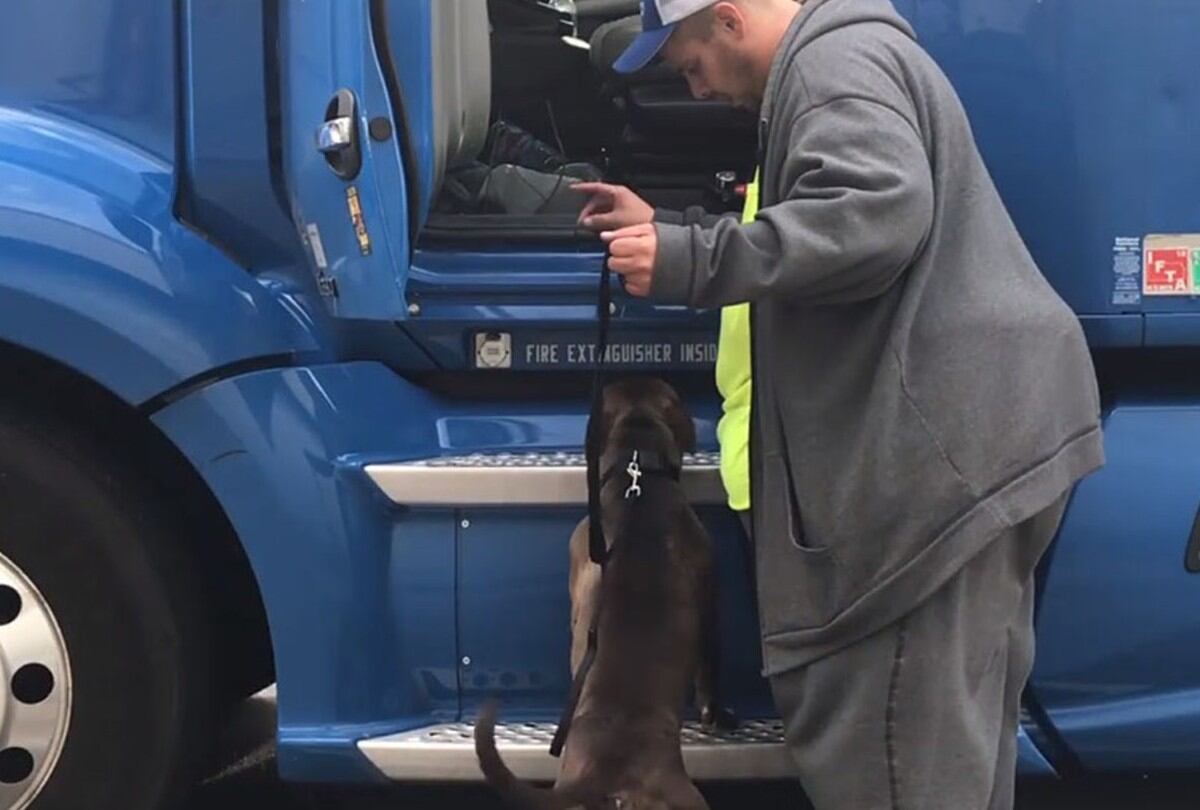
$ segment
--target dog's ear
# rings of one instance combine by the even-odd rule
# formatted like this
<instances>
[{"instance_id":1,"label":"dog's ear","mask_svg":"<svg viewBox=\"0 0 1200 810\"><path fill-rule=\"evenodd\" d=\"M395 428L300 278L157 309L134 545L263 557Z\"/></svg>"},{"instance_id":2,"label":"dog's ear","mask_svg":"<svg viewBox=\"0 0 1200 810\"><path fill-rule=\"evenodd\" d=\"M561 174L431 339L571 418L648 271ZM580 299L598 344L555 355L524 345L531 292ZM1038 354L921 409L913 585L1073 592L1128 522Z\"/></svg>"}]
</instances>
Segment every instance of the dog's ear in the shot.
<instances>
[{"instance_id":1,"label":"dog's ear","mask_svg":"<svg viewBox=\"0 0 1200 810\"><path fill-rule=\"evenodd\" d=\"M681 452L691 452L695 449L696 441L696 436L694 423L686 407L675 390L667 387L662 396L659 407L659 411L664 421L670 429Z\"/></svg>"},{"instance_id":2,"label":"dog's ear","mask_svg":"<svg viewBox=\"0 0 1200 810\"><path fill-rule=\"evenodd\" d=\"M631 407L631 400L628 392L629 382L623 379L609 382L603 386L600 405L595 415L595 419L589 418L588 427L588 436L594 436L597 449L603 449L608 445L610 433L621 415Z\"/></svg>"}]
</instances>

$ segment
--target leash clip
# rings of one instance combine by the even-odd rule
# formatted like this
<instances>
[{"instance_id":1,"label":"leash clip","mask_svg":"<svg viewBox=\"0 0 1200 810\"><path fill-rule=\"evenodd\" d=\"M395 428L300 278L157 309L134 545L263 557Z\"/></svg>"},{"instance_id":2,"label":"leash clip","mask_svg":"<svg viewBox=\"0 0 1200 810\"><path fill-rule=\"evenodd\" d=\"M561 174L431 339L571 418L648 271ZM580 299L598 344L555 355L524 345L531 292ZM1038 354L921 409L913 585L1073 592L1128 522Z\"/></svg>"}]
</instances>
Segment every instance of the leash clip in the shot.
<instances>
[{"instance_id":1,"label":"leash clip","mask_svg":"<svg viewBox=\"0 0 1200 810\"><path fill-rule=\"evenodd\" d=\"M626 500L632 497L639 498L642 493L639 480L643 473L640 468L639 461L639 451L634 450L631 460L626 468L626 472L630 477L631 483L623 495Z\"/></svg>"}]
</instances>

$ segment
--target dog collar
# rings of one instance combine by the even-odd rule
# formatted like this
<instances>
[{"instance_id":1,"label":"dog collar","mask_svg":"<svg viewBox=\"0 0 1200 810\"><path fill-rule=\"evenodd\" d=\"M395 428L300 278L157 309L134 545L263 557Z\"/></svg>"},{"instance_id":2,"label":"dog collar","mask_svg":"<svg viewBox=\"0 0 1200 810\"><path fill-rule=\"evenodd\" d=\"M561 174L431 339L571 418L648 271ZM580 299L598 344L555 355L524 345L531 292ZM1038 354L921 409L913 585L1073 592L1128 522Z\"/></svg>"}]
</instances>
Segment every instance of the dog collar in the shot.
<instances>
[{"instance_id":1,"label":"dog collar","mask_svg":"<svg viewBox=\"0 0 1200 810\"><path fill-rule=\"evenodd\" d=\"M666 476L678 482L681 470L679 463L673 459L669 459L661 452L635 449L611 466L601 478L601 486L621 474L627 476L628 485L623 496L627 499L640 497L642 493L640 482L643 477L654 476Z\"/></svg>"}]
</instances>

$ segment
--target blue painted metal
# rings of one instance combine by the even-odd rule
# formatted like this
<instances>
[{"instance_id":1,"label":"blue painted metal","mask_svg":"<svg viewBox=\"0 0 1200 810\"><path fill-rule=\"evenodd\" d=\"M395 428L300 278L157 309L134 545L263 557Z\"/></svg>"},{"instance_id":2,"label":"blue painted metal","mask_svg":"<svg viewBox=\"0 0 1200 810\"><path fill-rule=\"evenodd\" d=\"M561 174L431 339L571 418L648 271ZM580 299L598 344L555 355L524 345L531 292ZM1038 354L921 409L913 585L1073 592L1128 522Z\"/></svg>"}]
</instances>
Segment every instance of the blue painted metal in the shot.
<instances>
[{"instance_id":1,"label":"blue painted metal","mask_svg":"<svg viewBox=\"0 0 1200 810\"><path fill-rule=\"evenodd\" d=\"M458 696L445 674L455 672L455 556L452 514L420 515L396 511L361 471L369 459L425 456L438 453L436 422L448 412L440 403L375 363L362 363L262 372L220 382L175 403L155 416L154 422L180 447L218 498L242 540L263 594L274 646L278 681L280 769L289 778L317 780L362 778L354 743L359 738L457 716Z\"/></svg>"},{"instance_id":2,"label":"blue painted metal","mask_svg":"<svg viewBox=\"0 0 1200 810\"><path fill-rule=\"evenodd\" d=\"M464 522L459 531L459 644L465 662L460 672L464 716L473 716L482 701L494 695L503 699L505 720L556 720L570 685L568 665L570 643L567 540L583 515L583 509L496 510L460 510ZM774 711L766 681L760 676L759 637L741 533L734 515L725 509L703 509L700 516L714 539L720 574L721 681L724 695L741 717L771 716Z\"/></svg>"},{"instance_id":3,"label":"blue painted metal","mask_svg":"<svg viewBox=\"0 0 1200 810\"><path fill-rule=\"evenodd\" d=\"M269 111L277 80L273 37L275 21L268 18L264 4L229 0L183 1L180 5L181 33L181 123L184 141L179 170L183 192L182 211L188 222L216 239L250 269L284 266L303 267L303 246L288 215L281 166L272 166L271 138L278 135L269 128ZM307 280L310 289L316 291L309 274L295 273L297 280Z\"/></svg>"},{"instance_id":4,"label":"blue painted metal","mask_svg":"<svg viewBox=\"0 0 1200 810\"><path fill-rule=\"evenodd\" d=\"M1112 769L1195 767L1200 756L1200 660L1200 580L1184 571L1184 551L1200 501L1200 398L1152 404L1119 403L1105 421L1107 466L1079 486L1066 516L1046 576L1038 623L1038 654L1032 681L1034 693L1062 737L1087 768Z\"/></svg>"},{"instance_id":5,"label":"blue painted metal","mask_svg":"<svg viewBox=\"0 0 1200 810\"><path fill-rule=\"evenodd\" d=\"M411 157L418 175L413 181L419 185L420 210L409 214L422 226L431 206L435 191L432 187L435 155L434 133L433 84L434 80L431 8L429 0L383 0L386 10L386 30L377 33L387 38L402 98L395 100L403 120L396 123L406 123L408 140L414 153Z\"/></svg>"},{"instance_id":6,"label":"blue painted metal","mask_svg":"<svg viewBox=\"0 0 1200 810\"><path fill-rule=\"evenodd\" d=\"M173 177L171 165L134 145L80 123L38 113L0 107L0 325L0 338L47 355L89 376L131 404L139 404L170 387L213 368L243 360L285 354L316 352L319 347L298 305L274 293L172 217Z\"/></svg>"},{"instance_id":7,"label":"blue painted metal","mask_svg":"<svg viewBox=\"0 0 1200 810\"><path fill-rule=\"evenodd\" d=\"M914 22L924 43L951 77L969 113L980 148L1013 217L1041 268L1077 312L1092 319L1141 312L1198 312L1200 301L1188 298L1160 298L1114 303L1114 243L1119 238L1141 238L1151 234L1200 232L1200 165L1193 157L1200 138L1200 82L1196 81L1192 44L1200 37L1200 15L1175 1L1153 0L1132 4L1116 0L1064 0L1060 2L947 0L897 0L897 7ZM1176 322L1172 331L1156 333L1172 345L1196 345L1200 322ZM1138 331L1116 325L1101 330L1106 345L1119 338L1123 345L1137 345Z\"/></svg>"},{"instance_id":8,"label":"blue painted metal","mask_svg":"<svg viewBox=\"0 0 1200 810\"><path fill-rule=\"evenodd\" d=\"M1121 315L1080 316L1080 320L1089 346L1095 349L1104 349L1139 346L1144 342L1144 334L1147 320L1141 315L1125 314Z\"/></svg>"},{"instance_id":9,"label":"blue painted metal","mask_svg":"<svg viewBox=\"0 0 1200 810\"><path fill-rule=\"evenodd\" d=\"M1026 777L1057 777L1058 773L1037 747L1023 727L1018 730L1017 751L1017 771L1019 776Z\"/></svg>"},{"instance_id":10,"label":"blue painted metal","mask_svg":"<svg viewBox=\"0 0 1200 810\"><path fill-rule=\"evenodd\" d=\"M580 242L574 252L560 249L539 252L526 248L499 250L495 252L416 250L409 286L410 300L420 305L421 316L403 323L404 331L422 344L438 364L446 368L473 367L474 355L470 337L477 331L499 330L513 333L516 344L553 336L560 341L594 341L596 288L603 256L590 240ZM614 280L611 343L617 344L637 334L657 333L667 344L715 342L717 327L716 312L697 313L684 307L655 305L627 295ZM588 367L564 361L560 364L545 364L547 370Z\"/></svg>"},{"instance_id":11,"label":"blue painted metal","mask_svg":"<svg viewBox=\"0 0 1200 810\"><path fill-rule=\"evenodd\" d=\"M577 451L582 446L589 404L579 400L555 400L548 398L531 398L520 402L493 403L474 407L467 403L442 403L448 410L437 418L436 427L441 450L460 455L474 452L536 452ZM710 399L693 404L693 416L699 449L711 451L716 449L715 427L720 407Z\"/></svg>"},{"instance_id":12,"label":"blue painted metal","mask_svg":"<svg viewBox=\"0 0 1200 810\"><path fill-rule=\"evenodd\" d=\"M394 321L408 317L404 291L410 260L406 179L397 136L379 143L367 135L368 120L379 115L392 120L393 113L371 34L370 10L368 2L345 3L334 0L312 0L302 3L281 3L279 15L282 147L292 219L302 231L310 224L318 226L327 268L322 268L310 244L307 256L315 274L336 281L337 293L324 298L334 316L354 319ZM325 119L328 102L344 87L356 96L356 118L363 158L361 172L347 181L335 175L316 146L316 132ZM349 192L356 192L369 247L361 243L351 219Z\"/></svg>"},{"instance_id":13,"label":"blue painted metal","mask_svg":"<svg viewBox=\"0 0 1200 810\"><path fill-rule=\"evenodd\" d=\"M594 299L603 253L594 239L580 240L574 250L556 249L540 250L526 246L515 248L497 244L489 251L460 249L448 250L418 249L414 254L411 281L414 300L422 301L423 306L436 306L440 298L453 300L452 296L465 292L492 294L531 292L546 294L588 294Z\"/></svg>"},{"instance_id":14,"label":"blue painted metal","mask_svg":"<svg viewBox=\"0 0 1200 810\"><path fill-rule=\"evenodd\" d=\"M1155 347L1191 347L1200 346L1200 312L1190 313L1172 313L1150 314L1145 317L1145 345Z\"/></svg>"},{"instance_id":15,"label":"blue painted metal","mask_svg":"<svg viewBox=\"0 0 1200 810\"><path fill-rule=\"evenodd\" d=\"M30 2L6 4L0 34L0 107L25 110L74 122L78 127L104 133L164 162L172 162L175 151L176 55L173 4L148 0L58 0L52 3Z\"/></svg>"}]
</instances>

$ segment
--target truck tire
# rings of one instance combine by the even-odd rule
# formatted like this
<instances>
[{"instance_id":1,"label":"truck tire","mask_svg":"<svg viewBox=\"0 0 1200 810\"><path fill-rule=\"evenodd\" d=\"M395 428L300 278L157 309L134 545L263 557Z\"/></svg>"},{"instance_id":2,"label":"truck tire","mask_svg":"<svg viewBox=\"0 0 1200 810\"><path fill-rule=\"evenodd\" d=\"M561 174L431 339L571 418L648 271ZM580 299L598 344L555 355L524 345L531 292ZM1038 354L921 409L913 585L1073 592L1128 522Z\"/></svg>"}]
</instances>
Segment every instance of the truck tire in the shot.
<instances>
[{"instance_id":1,"label":"truck tire","mask_svg":"<svg viewBox=\"0 0 1200 810\"><path fill-rule=\"evenodd\" d=\"M58 426L0 407L0 686L0 810L87 808L94 810L163 810L182 806L207 741L206 719L210 685L208 632L183 547L172 538L168 522L155 512L152 490L120 466L120 454Z\"/></svg>"}]
</instances>

